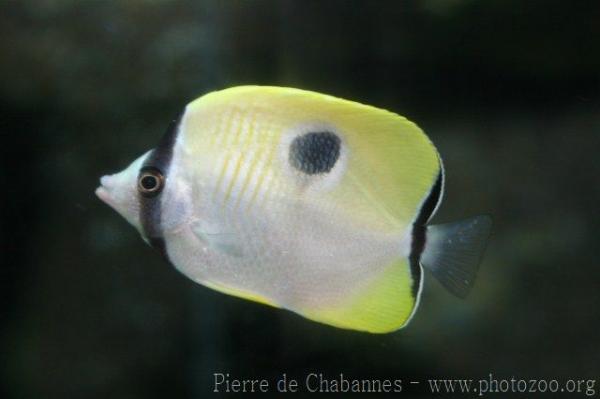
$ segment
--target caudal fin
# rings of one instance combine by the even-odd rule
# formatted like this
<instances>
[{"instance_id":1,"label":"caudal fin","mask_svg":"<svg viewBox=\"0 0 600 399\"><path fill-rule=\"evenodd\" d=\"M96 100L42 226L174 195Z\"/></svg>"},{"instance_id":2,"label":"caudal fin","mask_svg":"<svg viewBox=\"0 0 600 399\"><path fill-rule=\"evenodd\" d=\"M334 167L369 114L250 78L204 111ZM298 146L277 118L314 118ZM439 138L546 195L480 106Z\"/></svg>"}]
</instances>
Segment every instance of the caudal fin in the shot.
<instances>
[{"instance_id":1,"label":"caudal fin","mask_svg":"<svg viewBox=\"0 0 600 399\"><path fill-rule=\"evenodd\" d=\"M421 257L421 265L431 272L441 284L453 294L461 298L465 298L473 286L483 252L491 230L492 222L491 217L483 215L457 222L430 226L427 227L425 247Z\"/></svg>"}]
</instances>

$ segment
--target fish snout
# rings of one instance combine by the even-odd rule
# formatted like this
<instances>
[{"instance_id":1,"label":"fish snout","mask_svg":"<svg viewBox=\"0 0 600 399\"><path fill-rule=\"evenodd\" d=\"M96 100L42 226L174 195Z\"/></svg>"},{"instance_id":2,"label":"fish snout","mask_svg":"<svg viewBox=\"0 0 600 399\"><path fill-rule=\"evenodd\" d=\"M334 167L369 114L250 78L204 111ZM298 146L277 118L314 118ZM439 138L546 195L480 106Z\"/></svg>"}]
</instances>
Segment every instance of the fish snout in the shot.
<instances>
[{"instance_id":1,"label":"fish snout","mask_svg":"<svg viewBox=\"0 0 600 399\"><path fill-rule=\"evenodd\" d=\"M98 197L100 199L108 205L114 208L115 206L114 190L115 188L115 175L105 175L100 178L100 185L95 191L95 193Z\"/></svg>"}]
</instances>

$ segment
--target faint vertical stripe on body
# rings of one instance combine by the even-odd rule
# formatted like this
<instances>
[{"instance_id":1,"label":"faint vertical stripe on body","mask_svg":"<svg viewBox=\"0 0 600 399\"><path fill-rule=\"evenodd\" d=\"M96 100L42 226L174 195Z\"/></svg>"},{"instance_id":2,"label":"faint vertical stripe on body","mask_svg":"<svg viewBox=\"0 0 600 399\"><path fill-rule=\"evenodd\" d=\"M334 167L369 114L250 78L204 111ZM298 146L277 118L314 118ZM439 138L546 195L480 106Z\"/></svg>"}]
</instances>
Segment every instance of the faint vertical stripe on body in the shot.
<instances>
[{"instance_id":1,"label":"faint vertical stripe on body","mask_svg":"<svg viewBox=\"0 0 600 399\"><path fill-rule=\"evenodd\" d=\"M237 209L244 198L244 195L253 176L254 170L262 153L255 139L256 135L255 134L256 110L250 109L248 113L249 117L247 123L248 130L245 139L246 147L249 149L246 164L243 169L242 174L240 178L243 182L240 189L233 209Z\"/></svg>"},{"instance_id":2,"label":"faint vertical stripe on body","mask_svg":"<svg viewBox=\"0 0 600 399\"><path fill-rule=\"evenodd\" d=\"M269 145L268 148L265 152L265 156L260 169L257 173L257 179L252 193L248 202L247 209L251 209L260 192L263 191L263 198L268 189L272 175L271 167L274 157L277 152L277 146ZM274 134L272 125L267 122L263 126L256 128L264 135L270 135ZM269 142L268 137L261 137L259 141L261 149L265 149L262 143ZM266 182L265 186L262 185ZM269 177L269 179L265 178Z\"/></svg>"},{"instance_id":3,"label":"faint vertical stripe on body","mask_svg":"<svg viewBox=\"0 0 600 399\"><path fill-rule=\"evenodd\" d=\"M230 163L230 169L226 173L226 188L224 192L223 202L222 204L224 207L230 198L233 190L237 182L240 170L244 161L244 148L248 147L245 145L239 145L243 141L243 137L247 135L248 125L244 111L239 110L234 113L235 119L232 128L232 133L231 148L237 149L236 158L233 162Z\"/></svg>"},{"instance_id":4,"label":"faint vertical stripe on body","mask_svg":"<svg viewBox=\"0 0 600 399\"><path fill-rule=\"evenodd\" d=\"M232 146L229 145L228 138L232 138L230 133L233 121L235 116L234 109L229 109L222 113L219 125L223 127L219 129L219 138L221 139L216 142L216 150L221 151L223 155L221 161L215 165L217 171L219 171L213 194L213 200L216 200L220 193L224 178L232 157Z\"/></svg>"}]
</instances>

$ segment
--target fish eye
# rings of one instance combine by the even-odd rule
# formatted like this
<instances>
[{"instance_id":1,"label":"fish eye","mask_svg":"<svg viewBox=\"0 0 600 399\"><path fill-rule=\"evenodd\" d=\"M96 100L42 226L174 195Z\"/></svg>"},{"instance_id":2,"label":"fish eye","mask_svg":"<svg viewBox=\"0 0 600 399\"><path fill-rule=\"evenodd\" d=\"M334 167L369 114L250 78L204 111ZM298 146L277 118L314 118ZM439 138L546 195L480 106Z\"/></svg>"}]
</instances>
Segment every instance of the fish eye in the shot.
<instances>
[{"instance_id":1,"label":"fish eye","mask_svg":"<svg viewBox=\"0 0 600 399\"><path fill-rule=\"evenodd\" d=\"M164 177L160 171L154 168L146 168L142 169L138 178L138 191L143 195L147 197L152 197L158 194L162 191L164 184Z\"/></svg>"}]
</instances>

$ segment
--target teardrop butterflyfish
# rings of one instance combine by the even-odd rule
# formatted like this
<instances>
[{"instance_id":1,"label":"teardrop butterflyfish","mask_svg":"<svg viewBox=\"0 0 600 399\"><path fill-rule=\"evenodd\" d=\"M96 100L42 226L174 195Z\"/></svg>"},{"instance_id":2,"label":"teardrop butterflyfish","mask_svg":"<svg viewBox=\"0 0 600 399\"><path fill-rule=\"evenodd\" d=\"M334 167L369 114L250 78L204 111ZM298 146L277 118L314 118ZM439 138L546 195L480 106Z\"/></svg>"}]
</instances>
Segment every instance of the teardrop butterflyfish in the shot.
<instances>
[{"instance_id":1,"label":"teardrop butterflyfish","mask_svg":"<svg viewBox=\"0 0 600 399\"><path fill-rule=\"evenodd\" d=\"M314 321L341 328L384 334L405 327L418 307L425 269L455 296L466 297L473 285L480 259L492 225L489 216L477 216L459 222L437 225L427 224L441 203L444 186L444 173L441 158L431 141L417 125L393 112L315 92L283 87L243 86L212 92L189 103L177 119L173 120L157 146L140 157L119 174L103 176L95 194L139 230L141 236L183 274L200 284L227 294L289 310Z\"/></svg>"}]
</instances>

